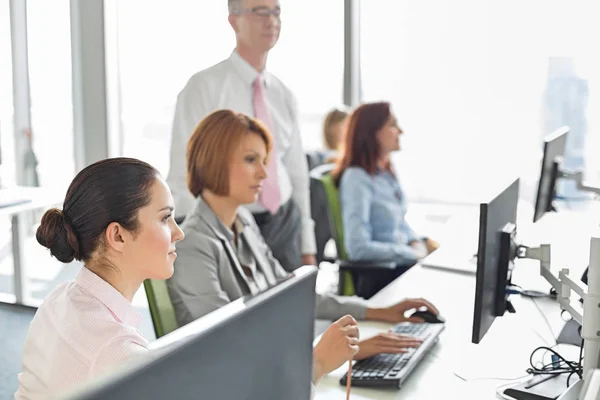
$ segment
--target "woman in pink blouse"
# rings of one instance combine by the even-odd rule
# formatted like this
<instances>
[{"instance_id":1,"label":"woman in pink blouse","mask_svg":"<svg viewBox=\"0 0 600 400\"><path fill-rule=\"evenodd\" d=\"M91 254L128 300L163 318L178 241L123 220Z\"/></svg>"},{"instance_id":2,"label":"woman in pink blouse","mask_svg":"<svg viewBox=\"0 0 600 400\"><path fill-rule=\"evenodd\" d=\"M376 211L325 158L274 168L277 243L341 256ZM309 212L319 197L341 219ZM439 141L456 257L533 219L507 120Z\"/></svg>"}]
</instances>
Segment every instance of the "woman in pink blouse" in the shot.
<instances>
[{"instance_id":1,"label":"woman in pink blouse","mask_svg":"<svg viewBox=\"0 0 600 400\"><path fill-rule=\"evenodd\" d=\"M173 201L169 188L153 167L136 159L114 158L98 162L84 169L75 177L68 190L62 209L50 209L44 215L36 234L38 242L49 249L51 254L65 264L77 259L85 264L74 281L63 283L46 298L31 323L23 354L23 372L19 374L19 388L15 399L45 399L65 392L74 385L147 352L147 342L138 330L142 318L131 304L133 296L145 279L168 279L173 273L173 264L176 257L175 243L185 237L173 219Z\"/></svg>"}]
</instances>

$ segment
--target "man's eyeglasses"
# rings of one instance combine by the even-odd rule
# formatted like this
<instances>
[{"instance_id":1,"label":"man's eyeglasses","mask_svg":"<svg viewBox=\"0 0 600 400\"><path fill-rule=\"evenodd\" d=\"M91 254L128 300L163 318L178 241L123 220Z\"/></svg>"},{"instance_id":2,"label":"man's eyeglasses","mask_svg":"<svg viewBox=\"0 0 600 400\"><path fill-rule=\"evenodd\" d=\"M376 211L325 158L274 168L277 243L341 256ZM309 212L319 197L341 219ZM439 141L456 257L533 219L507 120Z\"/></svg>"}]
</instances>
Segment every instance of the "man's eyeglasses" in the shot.
<instances>
[{"instance_id":1,"label":"man's eyeglasses","mask_svg":"<svg viewBox=\"0 0 600 400\"><path fill-rule=\"evenodd\" d=\"M235 10L231 13L234 15L249 14L256 17L263 18L267 18L272 14L275 18L279 18L281 14L281 9L278 7L271 9L265 6L257 6L257 7L242 9Z\"/></svg>"}]
</instances>

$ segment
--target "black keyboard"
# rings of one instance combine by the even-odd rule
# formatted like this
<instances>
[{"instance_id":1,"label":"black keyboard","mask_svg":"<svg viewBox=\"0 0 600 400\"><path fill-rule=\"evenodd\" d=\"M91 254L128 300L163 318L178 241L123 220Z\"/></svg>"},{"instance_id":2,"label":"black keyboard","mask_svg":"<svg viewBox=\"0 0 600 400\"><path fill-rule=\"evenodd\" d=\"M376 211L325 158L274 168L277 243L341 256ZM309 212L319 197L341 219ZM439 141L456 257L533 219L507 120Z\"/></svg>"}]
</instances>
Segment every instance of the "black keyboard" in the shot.
<instances>
[{"instance_id":1,"label":"black keyboard","mask_svg":"<svg viewBox=\"0 0 600 400\"><path fill-rule=\"evenodd\" d=\"M381 354L362 360L356 362L352 369L352 378L351 382L352 386L376 387L394 387L399 388L413 369L418 364L437 341L438 336L444 330L444 324L427 324L429 323L417 324L404 323L394 326L393 331L400 334L415 336L423 340L423 343L417 348L412 348L408 349L407 353L399 354ZM347 381L347 373L340 379L340 384L345 386Z\"/></svg>"}]
</instances>

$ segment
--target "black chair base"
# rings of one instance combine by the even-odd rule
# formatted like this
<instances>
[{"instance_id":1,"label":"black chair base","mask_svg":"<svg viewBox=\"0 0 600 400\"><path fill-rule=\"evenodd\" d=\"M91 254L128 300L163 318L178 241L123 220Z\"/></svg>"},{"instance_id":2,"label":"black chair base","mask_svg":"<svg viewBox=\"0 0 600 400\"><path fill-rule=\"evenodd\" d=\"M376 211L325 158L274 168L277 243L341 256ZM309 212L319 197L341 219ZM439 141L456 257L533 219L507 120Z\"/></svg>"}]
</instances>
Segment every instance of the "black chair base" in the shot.
<instances>
[{"instance_id":1,"label":"black chair base","mask_svg":"<svg viewBox=\"0 0 600 400\"><path fill-rule=\"evenodd\" d=\"M392 262L355 262L338 260L339 272L339 279L338 294L342 294L345 292L344 283L344 274L350 271L355 291L355 295L365 299L369 299L409 269L416 264L410 264L398 265Z\"/></svg>"},{"instance_id":2,"label":"black chair base","mask_svg":"<svg viewBox=\"0 0 600 400\"><path fill-rule=\"evenodd\" d=\"M370 272L352 272L352 279L355 287L355 291L357 296L365 299L369 299L409 269L411 267L403 266L399 266L392 270L381 270Z\"/></svg>"}]
</instances>

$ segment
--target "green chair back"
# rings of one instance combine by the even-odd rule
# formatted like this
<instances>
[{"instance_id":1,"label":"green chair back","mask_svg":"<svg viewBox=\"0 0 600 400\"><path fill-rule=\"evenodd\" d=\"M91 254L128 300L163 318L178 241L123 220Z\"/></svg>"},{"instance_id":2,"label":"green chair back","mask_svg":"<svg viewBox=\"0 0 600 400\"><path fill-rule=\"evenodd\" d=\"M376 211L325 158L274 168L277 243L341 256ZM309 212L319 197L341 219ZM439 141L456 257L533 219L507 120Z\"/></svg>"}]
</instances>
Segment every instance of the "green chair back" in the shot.
<instances>
[{"instance_id":1,"label":"green chair back","mask_svg":"<svg viewBox=\"0 0 600 400\"><path fill-rule=\"evenodd\" d=\"M179 327L175 316L175 312L167 288L166 281L159 280L148 279L144 281L144 286L147 298L155 332L157 339L173 331Z\"/></svg>"},{"instance_id":2,"label":"green chair back","mask_svg":"<svg viewBox=\"0 0 600 400\"><path fill-rule=\"evenodd\" d=\"M325 191L328 203L331 229L336 246L338 259L343 260L348 260L344 244L344 233L342 220L341 207L338 190L335 184L333 177L328 173L323 173L319 178ZM340 295L351 296L355 294L355 289L351 272L346 271L342 274L340 274L340 280L339 285L341 285Z\"/></svg>"}]
</instances>

